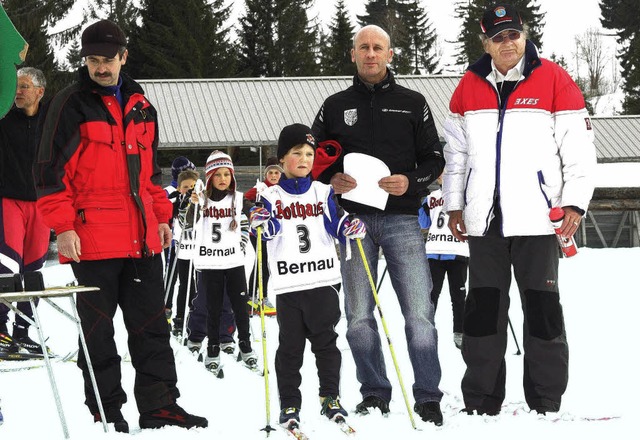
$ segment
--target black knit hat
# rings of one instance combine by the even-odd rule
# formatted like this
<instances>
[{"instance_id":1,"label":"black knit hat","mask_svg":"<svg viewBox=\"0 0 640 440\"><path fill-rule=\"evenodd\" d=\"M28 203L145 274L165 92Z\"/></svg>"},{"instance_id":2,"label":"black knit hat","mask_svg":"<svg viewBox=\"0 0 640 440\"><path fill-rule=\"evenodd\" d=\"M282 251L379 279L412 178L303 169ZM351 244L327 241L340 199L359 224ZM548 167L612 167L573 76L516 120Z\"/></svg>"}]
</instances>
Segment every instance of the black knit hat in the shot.
<instances>
[{"instance_id":1,"label":"black knit hat","mask_svg":"<svg viewBox=\"0 0 640 440\"><path fill-rule=\"evenodd\" d=\"M483 32L488 38L492 38L499 33L506 30L516 30L522 32L523 30L523 26L521 17L517 10L512 5L506 4L495 4L487 8L484 13L480 24Z\"/></svg>"},{"instance_id":2,"label":"black knit hat","mask_svg":"<svg viewBox=\"0 0 640 440\"><path fill-rule=\"evenodd\" d=\"M279 136L278 143L277 157L280 159L286 155L290 149L298 145L306 144L310 146L315 150L317 146L316 141L311 132L311 130L308 126L297 123L295 124L289 125L283 128Z\"/></svg>"},{"instance_id":3,"label":"black knit hat","mask_svg":"<svg viewBox=\"0 0 640 440\"><path fill-rule=\"evenodd\" d=\"M105 19L97 22L91 25L84 30L81 37L82 47L80 52L80 56L103 56L109 58L114 58L120 49L127 45L126 36L120 27L114 22Z\"/></svg>"}]
</instances>

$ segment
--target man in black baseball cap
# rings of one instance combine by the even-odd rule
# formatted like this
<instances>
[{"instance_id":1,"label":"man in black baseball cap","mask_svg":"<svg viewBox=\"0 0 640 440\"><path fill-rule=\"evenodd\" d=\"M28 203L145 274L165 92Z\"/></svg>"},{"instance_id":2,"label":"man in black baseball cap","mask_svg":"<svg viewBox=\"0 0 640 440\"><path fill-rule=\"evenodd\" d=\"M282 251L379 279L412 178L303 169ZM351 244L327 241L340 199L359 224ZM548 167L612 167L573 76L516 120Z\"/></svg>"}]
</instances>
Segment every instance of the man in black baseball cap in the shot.
<instances>
[{"instance_id":1,"label":"man in black baseball cap","mask_svg":"<svg viewBox=\"0 0 640 440\"><path fill-rule=\"evenodd\" d=\"M484 34L489 38L491 38L500 33L506 30L515 30L521 32L523 31L523 27L522 20L519 13L513 6L506 4L496 4L489 7L484 13L481 22L481 27Z\"/></svg>"},{"instance_id":2,"label":"man in black baseball cap","mask_svg":"<svg viewBox=\"0 0 640 440\"><path fill-rule=\"evenodd\" d=\"M83 56L93 55L104 56L110 58L114 58L118 52L124 48L127 43L125 34L117 24L109 20L104 19L97 22L91 25L84 30L81 40L82 44L80 55Z\"/></svg>"},{"instance_id":3,"label":"man in black baseball cap","mask_svg":"<svg viewBox=\"0 0 640 440\"><path fill-rule=\"evenodd\" d=\"M175 359L169 341L170 335L164 312L165 308L161 253L171 242L171 231L168 225L173 209L161 184L157 155L158 139L157 112L138 83L121 70L127 59L126 37L116 23L101 19L83 31L81 55L85 57L85 65L79 69L77 82L58 93L52 101L42 132L35 172L38 195L38 210L42 213L45 224L56 232L59 256L62 263L72 263L72 270L80 284L99 287L100 293L78 297L77 310L81 320L106 420L119 432L129 432L129 426L120 409L128 399L121 382L121 360L114 338L113 319L119 306L128 335L129 351L135 371L133 390L139 414L139 426L143 429L172 425L187 428L208 426L208 419L187 413L176 401L179 396ZM95 422L101 422L103 418L91 383L88 363L81 351L77 362L84 376L85 403ZM106 216L89 206L91 199L110 207Z\"/></svg>"},{"instance_id":4,"label":"man in black baseball cap","mask_svg":"<svg viewBox=\"0 0 640 440\"><path fill-rule=\"evenodd\" d=\"M449 215L448 226L456 240L468 241L470 254L468 293L463 324L462 353L466 368L461 384L465 413L496 416L502 411L506 393L505 351L507 346L509 297L513 279L518 284L524 319L522 337L525 356L522 377L524 398L531 411L541 415L559 411L569 378L569 351L558 283L559 265L558 244L548 215L552 207L562 207L566 215L562 225L562 235L568 238L576 233L593 194L593 167L596 162L593 132L581 91L566 71L556 63L540 56L533 42L527 39L527 26L513 5L495 4L486 9L480 22L484 55L470 64L450 100L449 116L443 125L446 143L443 149L446 161L443 190L444 209Z\"/></svg>"},{"instance_id":5,"label":"man in black baseball cap","mask_svg":"<svg viewBox=\"0 0 640 440\"><path fill-rule=\"evenodd\" d=\"M97 22L91 25L84 30L81 40L83 45L79 54L85 58L85 63L88 69L89 77L95 82L103 87L112 87L117 86L122 66L126 63L128 52L125 47L127 43L125 34L117 24L109 20L104 19ZM117 89L116 94L120 91Z\"/></svg>"}]
</instances>

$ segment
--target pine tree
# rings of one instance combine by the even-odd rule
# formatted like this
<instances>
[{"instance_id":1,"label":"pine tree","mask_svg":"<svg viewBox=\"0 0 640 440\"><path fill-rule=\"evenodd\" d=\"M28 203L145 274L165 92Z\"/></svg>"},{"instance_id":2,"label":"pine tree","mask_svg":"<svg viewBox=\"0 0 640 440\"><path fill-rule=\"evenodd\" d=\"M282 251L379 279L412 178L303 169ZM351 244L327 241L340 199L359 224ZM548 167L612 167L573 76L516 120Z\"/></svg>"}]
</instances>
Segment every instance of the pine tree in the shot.
<instances>
[{"instance_id":1,"label":"pine tree","mask_svg":"<svg viewBox=\"0 0 640 440\"><path fill-rule=\"evenodd\" d=\"M623 89L625 93L625 98L623 102L623 114L640 114L640 38L638 24L640 17L640 2L628 0L601 0L600 4L602 17L601 23L605 28L616 30L618 47L620 48L618 53L622 70L622 76L624 80Z\"/></svg>"},{"instance_id":2,"label":"pine tree","mask_svg":"<svg viewBox=\"0 0 640 440\"><path fill-rule=\"evenodd\" d=\"M426 12L418 0L412 0L408 3L403 17L407 30L407 57L410 61L411 73L415 74L426 73L434 73L437 67L437 61L435 58L435 47L437 38L435 30L429 22Z\"/></svg>"},{"instance_id":3,"label":"pine tree","mask_svg":"<svg viewBox=\"0 0 640 440\"><path fill-rule=\"evenodd\" d=\"M460 64L465 65L473 63L484 54L484 51L478 37L481 33L480 22L486 8L496 2L493 0L462 0L456 4L455 12L457 18L462 20L463 23L460 36L458 39L459 49L456 61ZM528 39L531 41L540 49L542 48L541 39L544 14L539 12L540 6L536 4L538 0L511 0L509 3L515 7L520 14L523 21L529 28L528 35Z\"/></svg>"},{"instance_id":4,"label":"pine tree","mask_svg":"<svg viewBox=\"0 0 640 440\"><path fill-rule=\"evenodd\" d=\"M404 21L406 14L406 2L399 0L369 0L365 7L365 14L361 15L357 15L358 22L363 27L369 25L377 25L386 31L390 38L393 55L391 66L392 70L401 74L411 73L411 56L409 32Z\"/></svg>"},{"instance_id":5,"label":"pine tree","mask_svg":"<svg viewBox=\"0 0 640 440\"><path fill-rule=\"evenodd\" d=\"M239 72L241 76L261 77L266 76L275 76L275 67L271 58L274 52L275 16L275 5L273 0L245 0L245 14L238 19L240 24L239 33L240 44L239 65Z\"/></svg>"},{"instance_id":6,"label":"pine tree","mask_svg":"<svg viewBox=\"0 0 640 440\"><path fill-rule=\"evenodd\" d=\"M240 71L243 76L304 76L315 75L319 74L318 55L318 32L317 25L310 25L307 14L313 0L245 0L246 7L245 14L240 17Z\"/></svg>"},{"instance_id":7,"label":"pine tree","mask_svg":"<svg viewBox=\"0 0 640 440\"><path fill-rule=\"evenodd\" d=\"M372 24L380 26L389 34L394 55L392 61L392 69L398 74L418 74L422 72L433 73L438 65L435 59L435 45L437 38L435 31L429 23L426 12L418 0L370 0L365 7L365 14L356 16L361 26Z\"/></svg>"},{"instance_id":8,"label":"pine tree","mask_svg":"<svg viewBox=\"0 0 640 440\"><path fill-rule=\"evenodd\" d=\"M78 40L74 40L70 43L66 58L67 64L70 70L74 71L80 68L84 64L83 59L80 55L80 51L81 49L80 44Z\"/></svg>"},{"instance_id":9,"label":"pine tree","mask_svg":"<svg viewBox=\"0 0 640 440\"><path fill-rule=\"evenodd\" d=\"M369 0L365 6L365 14L356 16L359 24L362 27L369 25L377 25L381 27L391 34L389 28L393 26L394 17L396 16L399 8L399 0Z\"/></svg>"},{"instance_id":10,"label":"pine tree","mask_svg":"<svg viewBox=\"0 0 640 440\"><path fill-rule=\"evenodd\" d=\"M206 0L184 0L177 2L170 0L143 0L140 15L142 26L133 29L129 36L129 47L128 70L131 75L137 78L200 78L213 76L217 68L235 64L235 54L228 41L224 39L226 32L221 26L220 19L225 16L224 8L215 15L213 9L222 2L214 2L212 7ZM221 46L215 53L214 51L216 44ZM217 59L212 58L217 55Z\"/></svg>"},{"instance_id":11,"label":"pine tree","mask_svg":"<svg viewBox=\"0 0 640 440\"><path fill-rule=\"evenodd\" d=\"M273 59L276 63L275 74L279 76L311 76L319 74L320 68L317 62L317 26L310 25L307 13L313 0L276 0L277 10L277 23L276 28L277 32L276 55Z\"/></svg>"},{"instance_id":12,"label":"pine tree","mask_svg":"<svg viewBox=\"0 0 640 440\"><path fill-rule=\"evenodd\" d=\"M323 48L321 59L321 67L323 75L333 76L334 75L351 75L355 73L355 68L351 58L351 50L353 47L353 39L354 27L351 23L343 0L338 0L336 7L336 12L329 27L329 33L325 41L321 42L320 47Z\"/></svg>"},{"instance_id":13,"label":"pine tree","mask_svg":"<svg viewBox=\"0 0 640 440\"><path fill-rule=\"evenodd\" d=\"M136 20L140 12L132 0L92 0L88 5L87 11L85 15L92 21L100 19L108 19L118 24L127 37L136 26Z\"/></svg>"},{"instance_id":14,"label":"pine tree","mask_svg":"<svg viewBox=\"0 0 640 440\"><path fill-rule=\"evenodd\" d=\"M203 27L208 30L208 37L204 40L203 54L205 58L204 65L204 77L219 78L235 76L237 72L238 56L236 45L231 40L231 27L227 25L231 12L231 4L224 6L225 0L213 0L210 5L211 13L204 14Z\"/></svg>"}]
</instances>

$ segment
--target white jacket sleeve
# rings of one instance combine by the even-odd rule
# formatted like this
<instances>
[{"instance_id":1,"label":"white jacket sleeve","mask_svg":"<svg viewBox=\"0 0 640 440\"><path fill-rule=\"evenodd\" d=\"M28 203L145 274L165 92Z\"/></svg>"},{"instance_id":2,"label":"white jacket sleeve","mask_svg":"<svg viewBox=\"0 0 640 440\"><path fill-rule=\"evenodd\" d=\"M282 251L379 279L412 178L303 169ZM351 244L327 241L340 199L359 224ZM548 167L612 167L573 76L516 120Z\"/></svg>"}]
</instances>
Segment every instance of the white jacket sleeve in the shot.
<instances>
[{"instance_id":1,"label":"white jacket sleeve","mask_svg":"<svg viewBox=\"0 0 640 440\"><path fill-rule=\"evenodd\" d=\"M464 207L464 194L466 173L468 152L468 148L464 126L464 120L461 115L450 113L444 124L444 134L446 143L443 149L446 162L445 167L445 176L443 186L443 196L445 203L444 209L447 212L455 210L462 210Z\"/></svg>"}]
</instances>

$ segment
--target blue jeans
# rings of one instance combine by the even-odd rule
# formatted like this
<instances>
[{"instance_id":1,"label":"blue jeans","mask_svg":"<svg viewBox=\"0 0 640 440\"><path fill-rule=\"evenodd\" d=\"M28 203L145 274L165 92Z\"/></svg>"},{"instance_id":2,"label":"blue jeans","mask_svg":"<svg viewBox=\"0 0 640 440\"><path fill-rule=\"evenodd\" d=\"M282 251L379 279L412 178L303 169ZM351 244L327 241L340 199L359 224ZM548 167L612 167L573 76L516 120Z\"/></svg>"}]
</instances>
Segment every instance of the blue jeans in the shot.
<instances>
[{"instance_id":1,"label":"blue jeans","mask_svg":"<svg viewBox=\"0 0 640 440\"><path fill-rule=\"evenodd\" d=\"M416 403L441 400L442 396L439 386L441 371L437 349L437 334L434 323L434 307L429 296L432 286L428 263L424 250L424 243L416 216L382 213L357 216L367 225L367 234L362 243L373 279L377 280L377 272L379 249L383 251L392 285L398 299L405 322L405 333L415 379L413 392ZM345 245L341 245L341 268L345 301L345 310L348 324L347 337L356 366L357 379L361 384L360 390L363 397L376 396L387 402L391 400L391 384L387 377L379 333L374 315L375 301L356 241L351 241L351 259L347 262Z\"/></svg>"}]
</instances>

